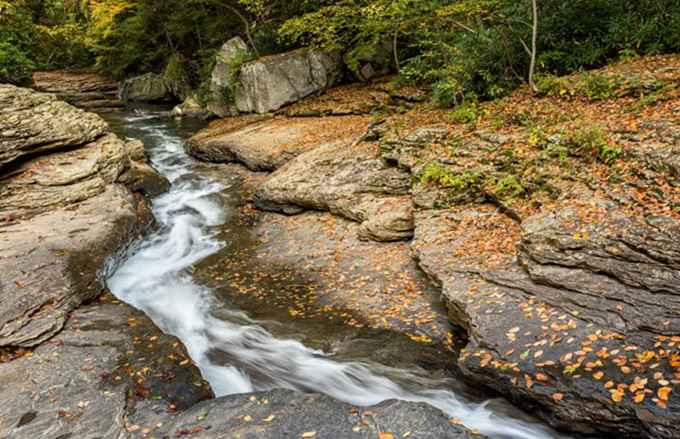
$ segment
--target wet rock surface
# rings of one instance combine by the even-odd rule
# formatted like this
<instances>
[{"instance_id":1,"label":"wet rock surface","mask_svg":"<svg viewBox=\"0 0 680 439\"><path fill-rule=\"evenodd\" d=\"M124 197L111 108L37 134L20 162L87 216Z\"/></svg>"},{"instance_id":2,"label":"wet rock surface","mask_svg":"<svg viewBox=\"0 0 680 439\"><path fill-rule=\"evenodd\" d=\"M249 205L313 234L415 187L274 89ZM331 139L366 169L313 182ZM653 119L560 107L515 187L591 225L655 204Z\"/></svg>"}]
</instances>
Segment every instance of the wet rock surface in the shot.
<instances>
[{"instance_id":1,"label":"wet rock surface","mask_svg":"<svg viewBox=\"0 0 680 439\"><path fill-rule=\"evenodd\" d=\"M244 309L253 309L260 313L264 307L275 315L286 314L295 319L308 318L323 321L333 318L354 328L370 328L395 332L416 340L434 341L434 346L450 346L454 338L436 289L418 269L406 242L379 243L360 239L361 226L355 222L323 212L305 212L292 216L255 211L249 203L255 193L268 178L267 174L250 172L237 165L204 165L201 172L221 180L226 187L232 187L231 194L243 194L229 197L225 202L238 214L219 235L228 244L224 250L200 263L195 276L215 291L237 302ZM256 314L261 319L272 318L272 313ZM230 175L238 177L236 181L225 177Z\"/></svg>"},{"instance_id":2,"label":"wet rock surface","mask_svg":"<svg viewBox=\"0 0 680 439\"><path fill-rule=\"evenodd\" d=\"M5 128L2 132L2 152L16 158L1 176L0 229L2 272L0 280L3 296L0 308L0 346L34 346L51 337L61 329L70 311L97 296L102 288L98 273L112 255L123 250L147 228L152 219L143 196L134 194L123 183L128 183L141 193L156 193L169 183L142 161L133 161L130 157L140 158L139 145L127 144L109 131L107 124L98 116L79 110L48 95L13 87L2 87L4 100L12 104L2 110L20 109L19 114L13 113L2 119Z\"/></svg>"}]
</instances>

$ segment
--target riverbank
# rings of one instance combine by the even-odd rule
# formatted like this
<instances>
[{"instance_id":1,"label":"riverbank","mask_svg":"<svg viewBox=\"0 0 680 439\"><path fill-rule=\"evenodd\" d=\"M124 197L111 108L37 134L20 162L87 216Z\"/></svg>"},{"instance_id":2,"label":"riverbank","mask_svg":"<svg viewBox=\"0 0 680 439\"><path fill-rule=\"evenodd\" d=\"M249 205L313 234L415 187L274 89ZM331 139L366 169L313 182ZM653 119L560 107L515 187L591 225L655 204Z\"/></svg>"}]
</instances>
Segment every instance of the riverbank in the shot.
<instances>
[{"instance_id":1,"label":"riverbank","mask_svg":"<svg viewBox=\"0 0 680 439\"><path fill-rule=\"evenodd\" d=\"M676 165L679 64L677 56L644 58L565 78L544 78L539 98L522 89L505 99L485 104L469 103L451 112L430 107L383 83L334 89L327 95L293 105L271 120L223 130L233 118L218 122L190 142L189 153L216 161L239 162L255 171L259 155L268 159L274 172L264 178L258 175L246 212L250 218L255 208L294 216L255 214L256 226L268 231L261 238L265 263L303 264L313 275L334 263L323 255L346 251L341 240L332 243L329 250L305 253L334 234L335 223L352 225L341 229L344 242L355 235L353 259L368 253L362 245L373 246L393 261L389 248L402 246L401 255L408 255L407 244L381 244L377 241L408 239L415 261L441 289L451 323L465 329L468 343L456 364L469 381L498 389L556 426L589 434L624 434L628 437L674 437L678 406L676 387L680 382L677 340L677 251L679 194ZM320 287L298 314L319 314L337 290L355 314L347 322L360 325L380 325L370 313L410 300L409 289L402 285L367 305L365 292L380 282L369 278L358 290L362 300L352 299L352 289L335 289L332 283ZM272 154L267 130L283 130L294 125L304 141L278 144ZM346 110L333 117L327 106L352 109L353 117L365 117L363 134L357 135L346 121ZM239 287L238 279L219 278L213 283ZM267 296L248 282L246 294ZM279 225L281 233L271 232L266 224ZM316 127L328 126L321 138ZM418 316L411 308L403 316Z\"/></svg>"}]
</instances>

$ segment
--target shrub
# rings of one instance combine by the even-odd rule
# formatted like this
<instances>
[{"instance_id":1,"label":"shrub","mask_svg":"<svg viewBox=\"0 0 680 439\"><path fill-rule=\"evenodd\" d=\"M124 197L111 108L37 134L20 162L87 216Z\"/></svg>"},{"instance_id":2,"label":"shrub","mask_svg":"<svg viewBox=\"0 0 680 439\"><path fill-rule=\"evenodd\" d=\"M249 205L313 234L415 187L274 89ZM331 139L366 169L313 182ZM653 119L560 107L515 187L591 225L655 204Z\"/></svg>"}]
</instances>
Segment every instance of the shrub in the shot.
<instances>
[{"instance_id":1,"label":"shrub","mask_svg":"<svg viewBox=\"0 0 680 439\"><path fill-rule=\"evenodd\" d=\"M563 136L561 143L567 147L570 154L577 156L583 156L595 158L605 163L610 164L622 155L621 147L609 145L601 128L594 126L586 126Z\"/></svg>"},{"instance_id":2,"label":"shrub","mask_svg":"<svg viewBox=\"0 0 680 439\"><path fill-rule=\"evenodd\" d=\"M429 163L419 175L419 179L421 183L432 183L444 187L462 191L478 185L481 180L481 174L470 171L464 171L460 173L455 173L439 163Z\"/></svg>"},{"instance_id":3,"label":"shrub","mask_svg":"<svg viewBox=\"0 0 680 439\"><path fill-rule=\"evenodd\" d=\"M441 80L432 85L432 94L435 104L444 108L451 108L457 105L462 96L462 90L457 82L450 80Z\"/></svg>"},{"instance_id":4,"label":"shrub","mask_svg":"<svg viewBox=\"0 0 680 439\"><path fill-rule=\"evenodd\" d=\"M505 197L510 197L514 198L522 196L526 191L526 190L517 177L513 175L507 175L502 178L497 180L495 186L496 191L498 196Z\"/></svg>"},{"instance_id":5,"label":"shrub","mask_svg":"<svg viewBox=\"0 0 680 439\"><path fill-rule=\"evenodd\" d=\"M622 84L622 79L616 76L595 73L586 73L582 74L577 86L577 94L584 96L590 101L595 101L609 99L617 96L617 90Z\"/></svg>"},{"instance_id":6,"label":"shrub","mask_svg":"<svg viewBox=\"0 0 680 439\"><path fill-rule=\"evenodd\" d=\"M565 78L561 78L554 75L538 75L535 81L538 89L538 94L542 96L561 96L569 93L569 86L567 81Z\"/></svg>"},{"instance_id":7,"label":"shrub","mask_svg":"<svg viewBox=\"0 0 680 439\"><path fill-rule=\"evenodd\" d=\"M478 115L476 103L472 103L468 103L457 106L451 113L450 116L451 120L456 123L463 124L471 123L477 120Z\"/></svg>"},{"instance_id":8,"label":"shrub","mask_svg":"<svg viewBox=\"0 0 680 439\"><path fill-rule=\"evenodd\" d=\"M18 85L25 85L31 83L32 71L35 67L34 63L28 58L27 54L14 45L7 42L0 42L0 82L6 82Z\"/></svg>"}]
</instances>

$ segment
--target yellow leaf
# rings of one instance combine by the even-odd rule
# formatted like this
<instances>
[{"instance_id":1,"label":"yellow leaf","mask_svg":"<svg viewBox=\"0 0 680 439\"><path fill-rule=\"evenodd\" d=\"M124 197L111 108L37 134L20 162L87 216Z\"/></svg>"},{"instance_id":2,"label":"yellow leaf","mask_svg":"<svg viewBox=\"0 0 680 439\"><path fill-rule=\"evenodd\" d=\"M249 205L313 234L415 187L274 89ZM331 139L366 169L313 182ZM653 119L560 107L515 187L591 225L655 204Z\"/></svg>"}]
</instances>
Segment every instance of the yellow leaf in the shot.
<instances>
[{"instance_id":1,"label":"yellow leaf","mask_svg":"<svg viewBox=\"0 0 680 439\"><path fill-rule=\"evenodd\" d=\"M276 417L273 415L271 415L266 418L262 420L265 422L270 422Z\"/></svg>"},{"instance_id":2,"label":"yellow leaf","mask_svg":"<svg viewBox=\"0 0 680 439\"><path fill-rule=\"evenodd\" d=\"M302 438L306 439L308 438L312 438L316 436L316 431L312 431L310 432L305 432L302 434Z\"/></svg>"},{"instance_id":3,"label":"yellow leaf","mask_svg":"<svg viewBox=\"0 0 680 439\"><path fill-rule=\"evenodd\" d=\"M636 393L634 397L634 402L639 404L640 403L645 400L645 393L642 391L640 391Z\"/></svg>"},{"instance_id":4,"label":"yellow leaf","mask_svg":"<svg viewBox=\"0 0 680 439\"><path fill-rule=\"evenodd\" d=\"M380 432L379 435L379 439L394 439L394 436L390 433L384 432Z\"/></svg>"},{"instance_id":5,"label":"yellow leaf","mask_svg":"<svg viewBox=\"0 0 680 439\"><path fill-rule=\"evenodd\" d=\"M603 378L604 374L602 371L599 371L595 373L594 372L593 377L597 380L599 380Z\"/></svg>"},{"instance_id":6,"label":"yellow leaf","mask_svg":"<svg viewBox=\"0 0 680 439\"><path fill-rule=\"evenodd\" d=\"M658 389L657 394L660 400L665 401L667 401L672 391L673 390L669 387L662 387Z\"/></svg>"},{"instance_id":7,"label":"yellow leaf","mask_svg":"<svg viewBox=\"0 0 680 439\"><path fill-rule=\"evenodd\" d=\"M624 394L625 393L621 391L617 389L618 390L612 390L611 393L612 400L616 402L621 402L623 398Z\"/></svg>"}]
</instances>

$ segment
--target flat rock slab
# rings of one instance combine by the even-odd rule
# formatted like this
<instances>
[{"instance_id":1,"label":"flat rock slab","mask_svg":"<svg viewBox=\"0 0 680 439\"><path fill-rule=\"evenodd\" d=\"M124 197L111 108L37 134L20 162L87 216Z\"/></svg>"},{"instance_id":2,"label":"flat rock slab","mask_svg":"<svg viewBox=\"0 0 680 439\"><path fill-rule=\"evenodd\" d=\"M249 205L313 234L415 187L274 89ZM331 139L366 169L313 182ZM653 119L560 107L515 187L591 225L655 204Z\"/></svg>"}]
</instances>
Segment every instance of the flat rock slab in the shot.
<instances>
[{"instance_id":1,"label":"flat rock slab","mask_svg":"<svg viewBox=\"0 0 680 439\"><path fill-rule=\"evenodd\" d=\"M239 395L202 403L180 414L168 424L161 427L155 434L163 433L169 437L185 435L194 438L224 439L229 438L311 438L318 439L391 437L396 438L409 437L429 439L469 439L482 437L454 424L441 412L427 404L398 401L387 401L373 407L358 408L323 395L303 394L286 390L274 390L250 395Z\"/></svg>"},{"instance_id":2,"label":"flat rock slab","mask_svg":"<svg viewBox=\"0 0 680 439\"><path fill-rule=\"evenodd\" d=\"M187 147L190 154L202 160L221 163L230 162L240 162L255 171L271 171L280 167L298 155L326 143L353 139L365 129L369 119L363 116L347 116L345 117L288 119L277 118L251 123L259 119L245 118L237 118L233 122L228 119L221 123L213 124L209 128L198 133L188 141ZM221 126L227 124L227 129Z\"/></svg>"},{"instance_id":3,"label":"flat rock slab","mask_svg":"<svg viewBox=\"0 0 680 439\"><path fill-rule=\"evenodd\" d=\"M255 196L255 203L258 208L290 214L298 213L307 209L325 210L361 223L360 237L380 241L392 241L411 238L413 229L412 204L410 197L411 177L407 172L388 166L379 158L377 148L367 143L338 142L320 146L299 156L272 174L265 182Z\"/></svg>"},{"instance_id":4,"label":"flat rock slab","mask_svg":"<svg viewBox=\"0 0 680 439\"><path fill-rule=\"evenodd\" d=\"M141 428L131 423L130 418L140 405L162 417L167 419L172 413L212 397L212 393L201 377L197 368L189 361L185 350L175 338L161 333L147 317L132 308L109 299L73 312L62 332L27 355L8 363L0 364L0 434L4 438L113 438L130 437L129 432L142 433Z\"/></svg>"},{"instance_id":5,"label":"flat rock slab","mask_svg":"<svg viewBox=\"0 0 680 439\"><path fill-rule=\"evenodd\" d=\"M206 260L200 267L200 280L222 294L265 304L272 309L281 308L293 318L332 318L357 328L376 329L397 332L417 341L433 342L440 346L451 346L454 337L436 290L418 268L411 256L408 244L404 242L380 243L360 240L358 236L359 224L321 212L309 212L294 216L286 216L270 213L253 213L252 223L246 215L245 224L223 230L223 239L229 243L224 251Z\"/></svg>"}]
</instances>

